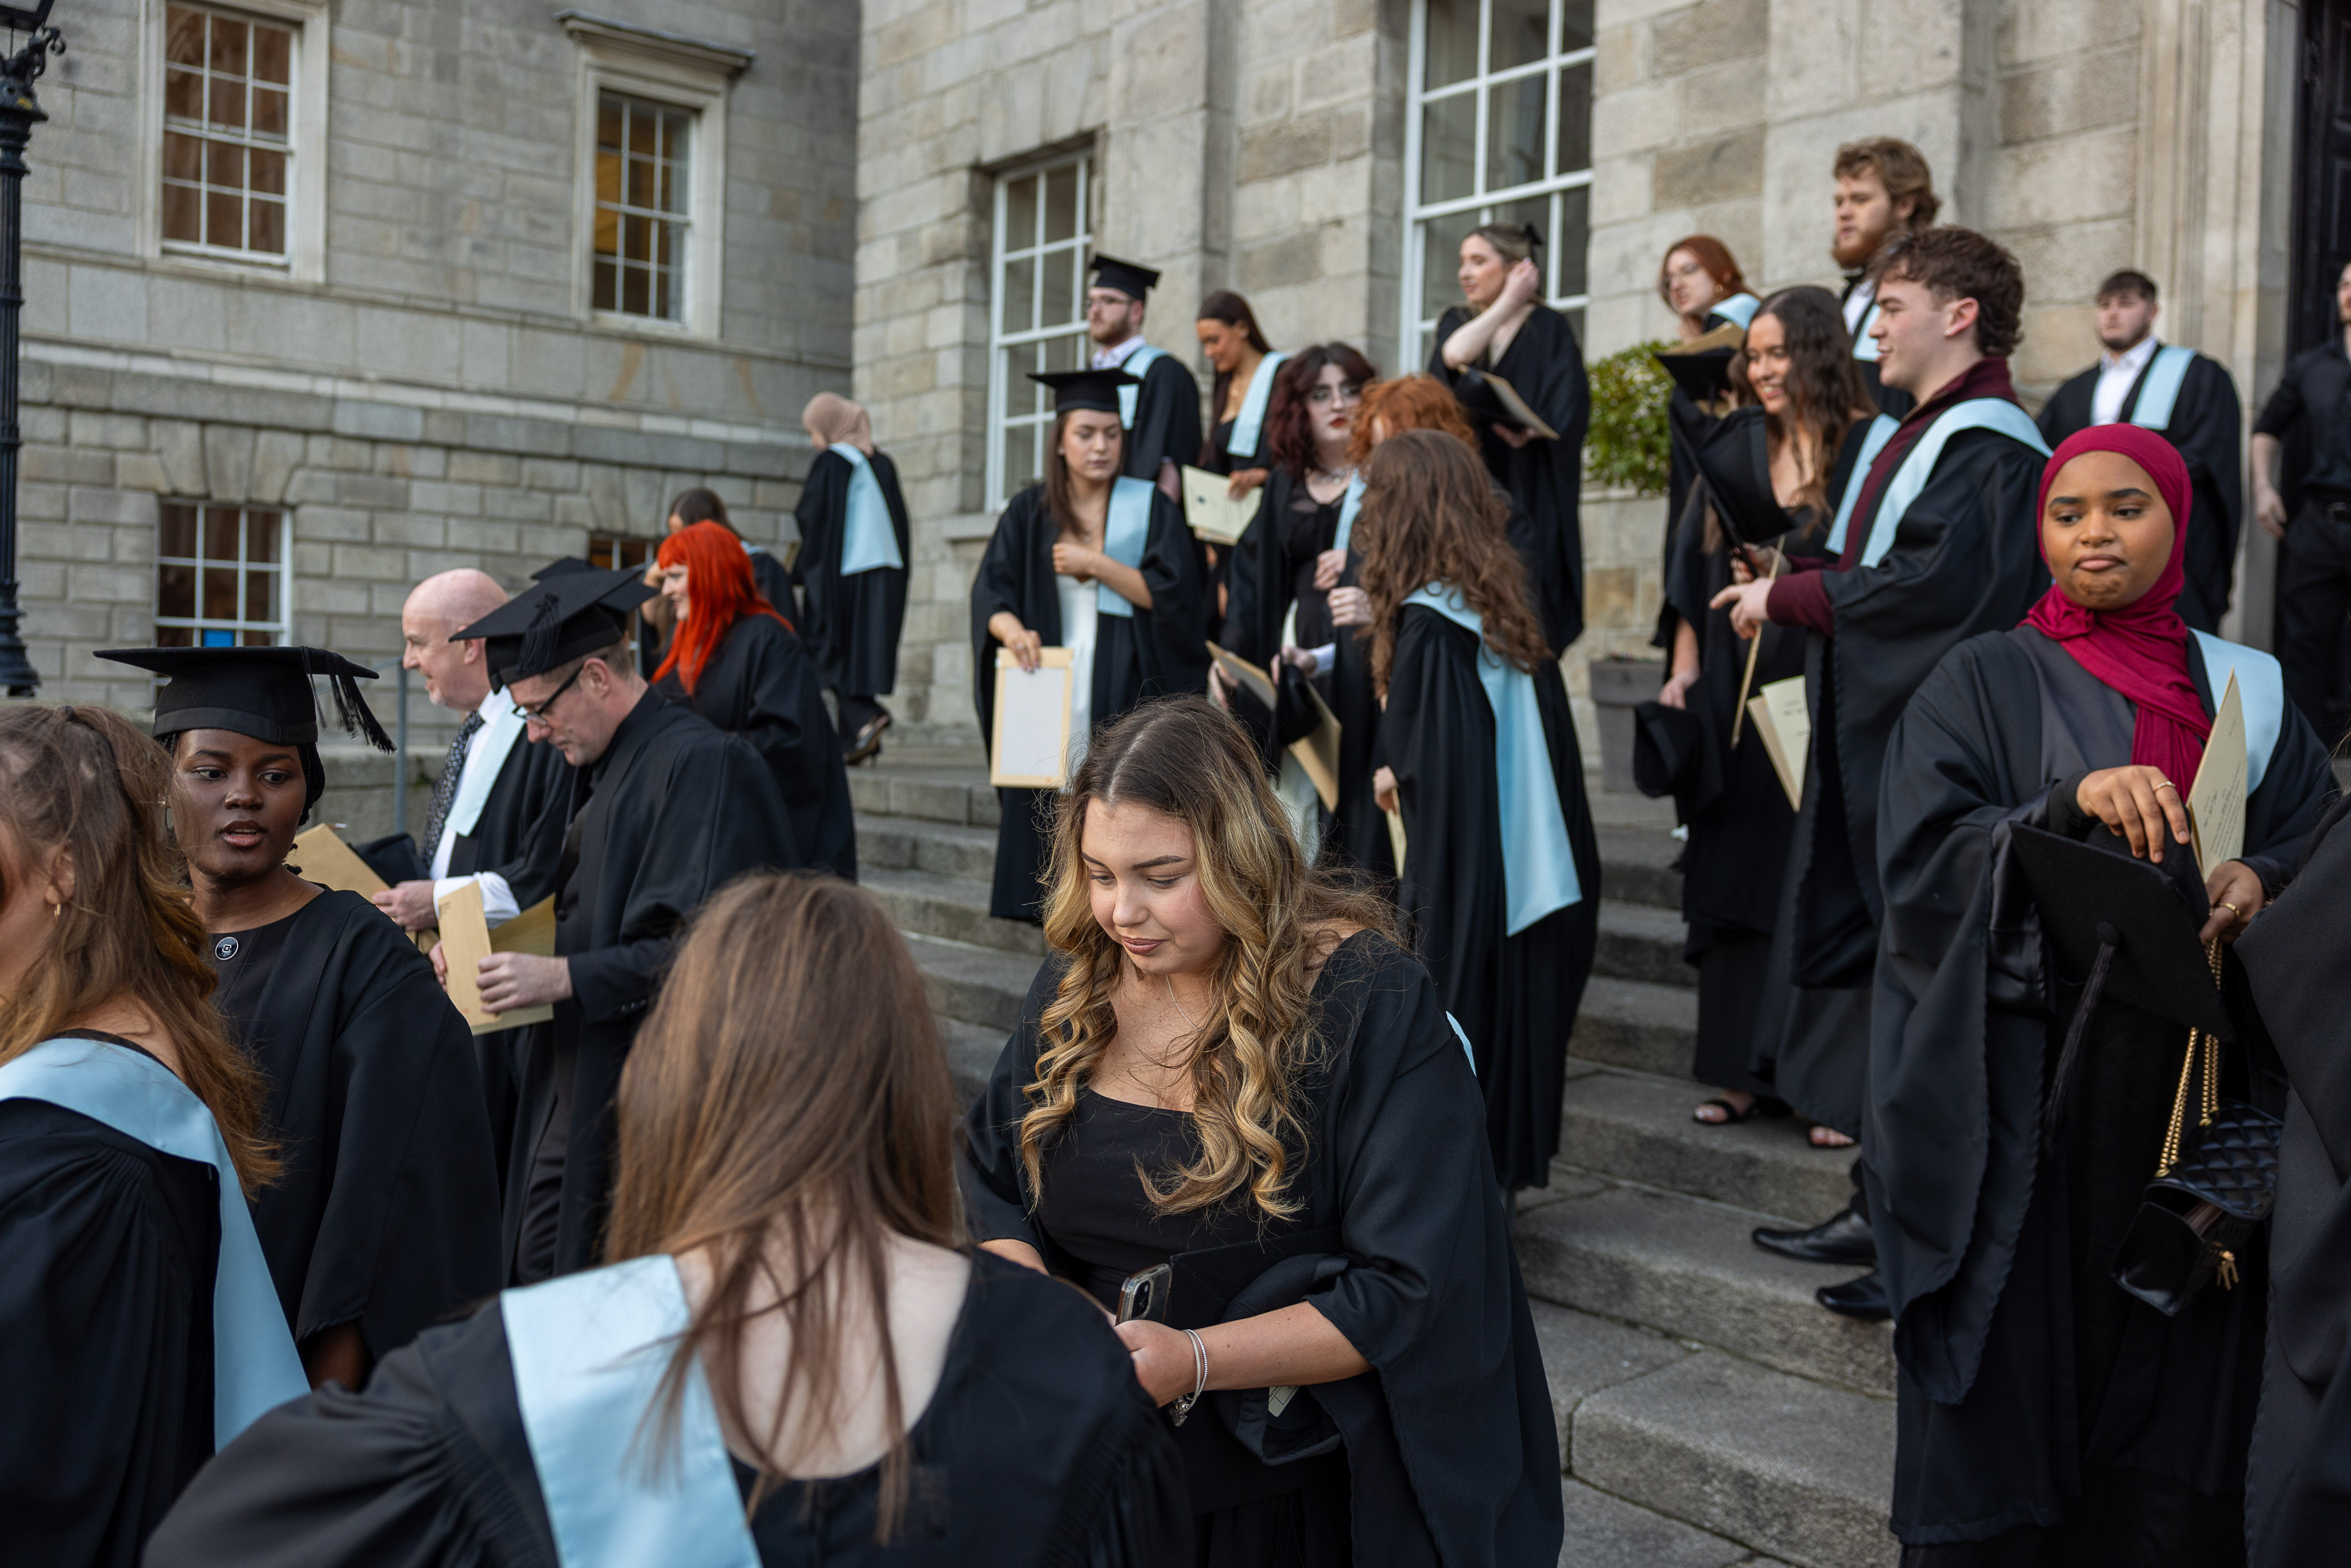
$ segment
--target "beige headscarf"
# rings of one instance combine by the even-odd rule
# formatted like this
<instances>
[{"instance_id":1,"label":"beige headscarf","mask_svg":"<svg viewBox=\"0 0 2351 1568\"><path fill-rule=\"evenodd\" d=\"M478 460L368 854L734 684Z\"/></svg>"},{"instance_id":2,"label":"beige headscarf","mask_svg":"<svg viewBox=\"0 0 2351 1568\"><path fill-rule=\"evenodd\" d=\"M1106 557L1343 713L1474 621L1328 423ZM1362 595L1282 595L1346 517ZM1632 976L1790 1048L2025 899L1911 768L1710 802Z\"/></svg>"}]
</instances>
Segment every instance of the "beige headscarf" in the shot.
<instances>
[{"instance_id":1,"label":"beige headscarf","mask_svg":"<svg viewBox=\"0 0 2351 1568\"><path fill-rule=\"evenodd\" d=\"M860 405L830 391L814 395L803 411L803 423L812 437L827 446L847 443L871 457L875 450L866 411Z\"/></svg>"}]
</instances>

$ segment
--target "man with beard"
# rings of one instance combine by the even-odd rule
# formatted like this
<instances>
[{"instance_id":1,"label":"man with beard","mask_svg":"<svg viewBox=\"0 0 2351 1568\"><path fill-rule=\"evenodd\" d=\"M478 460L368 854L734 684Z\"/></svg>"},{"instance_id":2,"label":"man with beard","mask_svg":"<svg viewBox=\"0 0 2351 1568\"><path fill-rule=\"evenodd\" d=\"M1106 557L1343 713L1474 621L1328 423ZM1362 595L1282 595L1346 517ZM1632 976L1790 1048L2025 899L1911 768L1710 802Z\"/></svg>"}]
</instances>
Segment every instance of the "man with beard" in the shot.
<instances>
[{"instance_id":1,"label":"man with beard","mask_svg":"<svg viewBox=\"0 0 2351 1568\"><path fill-rule=\"evenodd\" d=\"M1931 227L1939 207L1928 163L1916 146L1896 138L1881 137L1844 144L1834 164L1835 219L1832 255L1845 277L1843 304L1845 324L1873 396L1883 412L1899 420L1916 405L1911 394L1880 381L1877 347L1870 330L1876 314L1876 287L1873 273L1875 262L1892 240Z\"/></svg>"},{"instance_id":2,"label":"man with beard","mask_svg":"<svg viewBox=\"0 0 2351 1568\"><path fill-rule=\"evenodd\" d=\"M2346 727L2344 622L2351 601L2351 420L2346 419L2346 397L2351 397L2351 265L2339 273L2335 290L2341 329L2294 358L2254 424L2251 451L2254 513L2263 529L2286 542L2277 582L2277 649L2289 696L2323 737L2341 737ZM2301 472L2288 478L2287 490L2298 493L2299 510L2292 512L2277 486L2282 449L2298 424L2302 432L2294 454Z\"/></svg>"},{"instance_id":3,"label":"man with beard","mask_svg":"<svg viewBox=\"0 0 2351 1568\"><path fill-rule=\"evenodd\" d=\"M2035 422L2053 448L2085 427L2125 422L2162 434L2186 461L2192 482L2196 527L2188 536L2185 584L2176 604L2179 614L2192 629L2214 633L2228 605L2242 510L2241 410L2234 382L2223 366L2181 345L2164 345L2152 331L2158 310L2157 284L2144 273L2124 268L2103 281L2096 298L2098 335L2105 350L2098 363L2064 383L2043 407Z\"/></svg>"},{"instance_id":4,"label":"man with beard","mask_svg":"<svg viewBox=\"0 0 2351 1568\"><path fill-rule=\"evenodd\" d=\"M1088 332L1093 347L1090 363L1094 371L1123 369L1141 383L1121 390L1121 410L1124 436L1123 475L1155 484L1172 501L1180 501L1177 465L1196 461L1202 446L1199 391L1191 371L1178 358L1146 342L1143 337L1147 295L1161 278L1158 271L1097 253L1089 267L1094 280L1085 295Z\"/></svg>"}]
</instances>

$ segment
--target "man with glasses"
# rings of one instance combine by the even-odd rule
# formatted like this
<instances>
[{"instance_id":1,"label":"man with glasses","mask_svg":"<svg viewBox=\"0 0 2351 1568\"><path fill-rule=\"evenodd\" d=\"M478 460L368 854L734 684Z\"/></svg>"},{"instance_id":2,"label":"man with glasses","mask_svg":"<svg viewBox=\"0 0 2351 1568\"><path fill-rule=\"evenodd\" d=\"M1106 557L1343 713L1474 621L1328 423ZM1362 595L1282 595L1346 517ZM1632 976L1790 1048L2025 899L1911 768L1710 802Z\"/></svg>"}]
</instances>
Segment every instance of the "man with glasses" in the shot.
<instances>
[{"instance_id":1,"label":"man with glasses","mask_svg":"<svg viewBox=\"0 0 2351 1568\"><path fill-rule=\"evenodd\" d=\"M1089 266L1094 282L1086 294L1087 331L1094 346L1090 367L1096 370L1123 369L1140 379L1141 385L1121 390L1121 421L1126 434L1123 474L1156 484L1171 501L1180 502L1178 465L1199 461L1203 447L1199 388L1190 370L1174 355L1147 343L1143 336L1147 295L1162 276L1157 271L1097 253Z\"/></svg>"},{"instance_id":2,"label":"man with glasses","mask_svg":"<svg viewBox=\"0 0 2351 1568\"><path fill-rule=\"evenodd\" d=\"M497 953L479 962L482 1001L496 1011L551 1004L552 1020L533 1026L520 1062L519 1109L507 1167L504 1243L509 1281L527 1284L590 1266L608 1201L613 1145L612 1103L622 1069L682 924L722 884L744 871L800 863L772 774L751 747L652 690L628 654L627 613L653 594L633 570L553 571L506 605L454 634L456 641L482 641L489 682L510 697L529 742L556 748L575 770L569 821L555 878L555 956Z\"/></svg>"}]
</instances>

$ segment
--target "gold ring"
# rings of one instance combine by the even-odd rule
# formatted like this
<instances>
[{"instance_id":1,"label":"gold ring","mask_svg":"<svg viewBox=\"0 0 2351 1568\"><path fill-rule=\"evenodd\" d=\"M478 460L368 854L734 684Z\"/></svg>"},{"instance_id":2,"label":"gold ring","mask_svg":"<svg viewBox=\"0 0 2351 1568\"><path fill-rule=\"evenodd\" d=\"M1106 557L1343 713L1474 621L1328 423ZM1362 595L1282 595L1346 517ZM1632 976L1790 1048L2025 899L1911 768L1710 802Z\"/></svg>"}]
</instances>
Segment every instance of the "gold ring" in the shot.
<instances>
[{"instance_id":1,"label":"gold ring","mask_svg":"<svg viewBox=\"0 0 2351 1568\"><path fill-rule=\"evenodd\" d=\"M2158 789L2172 789L2177 794L2177 787L2169 779L2159 779L2153 787Z\"/></svg>"},{"instance_id":2,"label":"gold ring","mask_svg":"<svg viewBox=\"0 0 2351 1568\"><path fill-rule=\"evenodd\" d=\"M2241 911L2231 903L2224 901L2218 904L2215 907L2228 910L2231 916L2231 923L2241 923L2244 918Z\"/></svg>"}]
</instances>

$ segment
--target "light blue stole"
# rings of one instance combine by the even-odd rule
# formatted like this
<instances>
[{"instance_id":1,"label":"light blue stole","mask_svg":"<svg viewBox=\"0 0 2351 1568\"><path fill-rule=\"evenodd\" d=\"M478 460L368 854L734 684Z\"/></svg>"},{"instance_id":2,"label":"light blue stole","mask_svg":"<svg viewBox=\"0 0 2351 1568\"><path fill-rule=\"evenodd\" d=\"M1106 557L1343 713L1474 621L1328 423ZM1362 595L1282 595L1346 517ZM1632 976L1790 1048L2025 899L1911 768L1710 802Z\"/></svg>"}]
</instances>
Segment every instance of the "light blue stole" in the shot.
<instances>
[{"instance_id":1,"label":"light blue stole","mask_svg":"<svg viewBox=\"0 0 2351 1568\"><path fill-rule=\"evenodd\" d=\"M904 563L884 497L865 454L851 442L838 442L826 448L844 457L853 468L846 499L841 576L845 578L878 569L903 569Z\"/></svg>"},{"instance_id":2,"label":"light blue stole","mask_svg":"<svg viewBox=\"0 0 2351 1568\"><path fill-rule=\"evenodd\" d=\"M1978 398L1957 403L1938 416L1908 452L1882 495L1858 563L1874 568L1890 549L1904 514L1930 479L1941 452L1951 437L1970 430L1991 429L2020 442L2046 459L2051 452L2030 416L2017 404L2001 398ZM1855 466L1826 547L1834 557L1842 554L1850 520L1866 480L1867 468ZM1865 450L1865 455L1874 462L1876 452Z\"/></svg>"},{"instance_id":3,"label":"light blue stole","mask_svg":"<svg viewBox=\"0 0 2351 1568\"><path fill-rule=\"evenodd\" d=\"M2259 789L2282 732L2284 708L2282 665L2271 653L2229 642L2200 631L2193 631L2202 653L2216 712L2225 696L2231 674L2236 677L2245 730L2248 768L2247 795Z\"/></svg>"},{"instance_id":4,"label":"light blue stole","mask_svg":"<svg viewBox=\"0 0 2351 1568\"><path fill-rule=\"evenodd\" d=\"M1144 480L1122 476L1114 481L1105 517L1103 552L1124 566L1139 570L1146 549L1155 486ZM1134 605L1105 583L1097 582L1097 614L1133 617Z\"/></svg>"},{"instance_id":5,"label":"light blue stole","mask_svg":"<svg viewBox=\"0 0 2351 1568\"><path fill-rule=\"evenodd\" d=\"M1878 313L1878 303L1873 289L1872 298L1854 332L1854 358L1867 362L1876 362L1880 357L1877 342L1869 335L1869 329Z\"/></svg>"},{"instance_id":6,"label":"light blue stole","mask_svg":"<svg viewBox=\"0 0 2351 1568\"><path fill-rule=\"evenodd\" d=\"M1340 516L1332 548L1343 554L1350 549L1352 532L1365 489L1364 479L1358 474L1351 476L1343 498Z\"/></svg>"},{"instance_id":7,"label":"light blue stole","mask_svg":"<svg viewBox=\"0 0 2351 1568\"><path fill-rule=\"evenodd\" d=\"M2160 348L2146 371L2129 423L2137 426L2159 432L2167 430L2187 372L2196 358L2195 350L2182 346L2171 345Z\"/></svg>"},{"instance_id":8,"label":"light blue stole","mask_svg":"<svg viewBox=\"0 0 2351 1568\"><path fill-rule=\"evenodd\" d=\"M697 1360L684 1381L674 1444L656 1449L653 1412L662 1380L691 1315L674 1260L658 1254L500 1294L500 1304L519 1411L562 1568L636 1568L648 1563L692 1564L694 1568L760 1568L705 1375Z\"/></svg>"},{"instance_id":9,"label":"light blue stole","mask_svg":"<svg viewBox=\"0 0 2351 1568\"><path fill-rule=\"evenodd\" d=\"M1261 429L1276 372L1289 356L1283 352L1268 352L1261 360L1245 394L1228 444L1228 457L1255 456L1258 453Z\"/></svg>"},{"instance_id":10,"label":"light blue stole","mask_svg":"<svg viewBox=\"0 0 2351 1568\"><path fill-rule=\"evenodd\" d=\"M1483 643L1482 619L1450 585L1439 581L1416 591L1404 601L1436 612L1479 638L1478 670L1493 715L1496 737L1496 770L1506 887L1506 935L1514 936L1552 913L1581 901L1582 893L1532 677L1499 658Z\"/></svg>"},{"instance_id":11,"label":"light blue stole","mask_svg":"<svg viewBox=\"0 0 2351 1568\"><path fill-rule=\"evenodd\" d=\"M1737 325L1743 332L1750 325L1761 304L1761 299L1750 293L1740 292L1719 302L1711 308L1709 314L1722 317Z\"/></svg>"},{"instance_id":12,"label":"light blue stole","mask_svg":"<svg viewBox=\"0 0 2351 1568\"><path fill-rule=\"evenodd\" d=\"M214 1444L222 1448L266 1411L309 1393L309 1386L259 1243L234 1164L209 1109L170 1071L151 1057L104 1041L59 1038L44 1041L0 1067L0 1099L29 1099L53 1104L89 1117L167 1155L210 1164L218 1174L220 1239L212 1303L214 1389Z\"/></svg>"},{"instance_id":13,"label":"light blue stole","mask_svg":"<svg viewBox=\"0 0 2351 1568\"><path fill-rule=\"evenodd\" d=\"M1130 431L1134 428L1137 415L1142 380L1152 364L1164 356L1164 350L1145 343L1140 345L1126 357L1118 367L1137 379L1135 383L1122 385L1118 390L1122 427Z\"/></svg>"}]
</instances>

